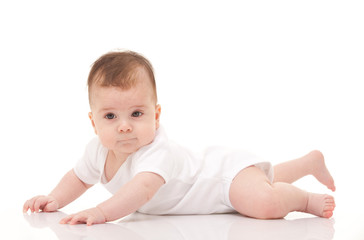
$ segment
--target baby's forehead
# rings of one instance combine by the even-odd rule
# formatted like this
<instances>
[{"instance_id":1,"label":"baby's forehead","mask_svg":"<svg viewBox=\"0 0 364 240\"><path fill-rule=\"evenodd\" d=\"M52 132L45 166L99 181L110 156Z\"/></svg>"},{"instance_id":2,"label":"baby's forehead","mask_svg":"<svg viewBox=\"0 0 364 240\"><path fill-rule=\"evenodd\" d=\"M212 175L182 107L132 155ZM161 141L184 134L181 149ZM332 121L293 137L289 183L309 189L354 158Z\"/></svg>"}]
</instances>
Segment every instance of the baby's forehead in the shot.
<instances>
[{"instance_id":1,"label":"baby's forehead","mask_svg":"<svg viewBox=\"0 0 364 240\"><path fill-rule=\"evenodd\" d=\"M138 81L132 85L127 87L115 86L104 86L97 84L93 86L89 93L89 97L90 105L99 105L101 102L110 104L114 102L115 103L120 102L118 103L127 105L134 104L140 104L143 102L151 102L156 105L156 97L154 93L153 88L148 81Z\"/></svg>"}]
</instances>

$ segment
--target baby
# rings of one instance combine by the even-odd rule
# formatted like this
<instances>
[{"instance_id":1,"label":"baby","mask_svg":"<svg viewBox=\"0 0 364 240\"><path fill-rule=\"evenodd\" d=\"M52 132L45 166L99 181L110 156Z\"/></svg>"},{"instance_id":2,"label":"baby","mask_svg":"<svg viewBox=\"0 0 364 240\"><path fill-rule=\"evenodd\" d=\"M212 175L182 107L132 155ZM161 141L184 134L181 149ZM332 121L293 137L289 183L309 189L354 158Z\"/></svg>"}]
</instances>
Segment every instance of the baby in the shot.
<instances>
[{"instance_id":1,"label":"baby","mask_svg":"<svg viewBox=\"0 0 364 240\"><path fill-rule=\"evenodd\" d=\"M296 211L304 212L327 218L332 217L335 206L334 198L330 195L309 193L290 184L307 175L312 175L320 182L335 192L334 181L325 165L324 158L321 152L315 150L300 158L279 164L275 166L243 151L231 151L220 147L209 148L201 155L193 153L169 140L160 122L161 108L157 101L156 85L153 70L149 61L135 52L126 51L109 53L100 57L93 65L88 78L89 101L91 110L89 117L97 137L90 141L83 156L72 170L66 173L54 190L47 196L37 196L25 202L23 211L37 212L41 210L45 212L52 212L65 206L76 199L96 183L101 182L114 196L94 207L63 218L59 223L68 224L84 223L91 225L116 220L137 211L148 214L204 214L238 212L242 215L260 219L273 219L285 217L289 212Z\"/></svg>"}]
</instances>

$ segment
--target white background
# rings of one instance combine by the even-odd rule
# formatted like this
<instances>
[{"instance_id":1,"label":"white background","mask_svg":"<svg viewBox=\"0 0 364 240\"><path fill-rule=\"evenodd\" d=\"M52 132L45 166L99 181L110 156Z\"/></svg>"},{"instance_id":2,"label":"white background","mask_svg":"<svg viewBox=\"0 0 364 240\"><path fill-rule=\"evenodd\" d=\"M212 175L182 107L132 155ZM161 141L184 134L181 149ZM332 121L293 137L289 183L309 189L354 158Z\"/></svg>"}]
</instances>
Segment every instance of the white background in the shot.
<instances>
[{"instance_id":1,"label":"white background","mask_svg":"<svg viewBox=\"0 0 364 240\"><path fill-rule=\"evenodd\" d=\"M162 105L162 122L170 138L194 150L201 150L208 145L223 145L247 150L275 163L298 157L313 149L322 150L337 184L336 199L339 207L350 204L354 210L356 201L363 199L362 178L364 135L363 87L364 41L364 8L361 1L291 1L58 1L1 1L0 6L0 105L0 133L2 170L0 176L2 205L12 204L21 211L21 205L26 199L38 194L47 194L80 157L86 144L94 135L87 116L88 110L86 81L91 64L100 56L113 49L127 49L139 52L151 61L155 69L160 104ZM80 199L73 206L79 210L93 205L109 196L103 188L97 187L89 193L92 197ZM327 190L310 178L297 184L307 190L323 192Z\"/></svg>"}]
</instances>

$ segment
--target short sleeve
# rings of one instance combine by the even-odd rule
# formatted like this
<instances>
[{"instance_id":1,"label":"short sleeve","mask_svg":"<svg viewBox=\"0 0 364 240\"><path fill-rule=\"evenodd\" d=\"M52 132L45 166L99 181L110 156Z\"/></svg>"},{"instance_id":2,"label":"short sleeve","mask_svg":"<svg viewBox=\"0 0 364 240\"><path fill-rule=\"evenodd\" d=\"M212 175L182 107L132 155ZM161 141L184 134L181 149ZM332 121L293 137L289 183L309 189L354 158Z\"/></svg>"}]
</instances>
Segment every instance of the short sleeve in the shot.
<instances>
[{"instance_id":1,"label":"short sleeve","mask_svg":"<svg viewBox=\"0 0 364 240\"><path fill-rule=\"evenodd\" d=\"M89 142L86 147L85 151L83 155L79 160L74 168L74 171L77 177L82 181L87 184L94 184L98 183L101 179L102 175L107 154L107 149L102 146L97 136Z\"/></svg>"},{"instance_id":2,"label":"short sleeve","mask_svg":"<svg viewBox=\"0 0 364 240\"><path fill-rule=\"evenodd\" d=\"M164 179L166 183L171 179L173 175L174 165L173 158L172 160L169 156L168 151L165 151L162 150L151 153L147 153L136 160L133 164L133 174L134 176L139 173L144 172L151 172L159 175Z\"/></svg>"},{"instance_id":3,"label":"short sleeve","mask_svg":"<svg viewBox=\"0 0 364 240\"><path fill-rule=\"evenodd\" d=\"M155 139L150 145L146 146L141 149L133 156L132 171L133 176L139 173L144 172L151 172L160 175L164 179L166 183L173 177L175 170L175 162L172 156L170 146L168 141L164 133L160 130L157 137Z\"/></svg>"}]
</instances>

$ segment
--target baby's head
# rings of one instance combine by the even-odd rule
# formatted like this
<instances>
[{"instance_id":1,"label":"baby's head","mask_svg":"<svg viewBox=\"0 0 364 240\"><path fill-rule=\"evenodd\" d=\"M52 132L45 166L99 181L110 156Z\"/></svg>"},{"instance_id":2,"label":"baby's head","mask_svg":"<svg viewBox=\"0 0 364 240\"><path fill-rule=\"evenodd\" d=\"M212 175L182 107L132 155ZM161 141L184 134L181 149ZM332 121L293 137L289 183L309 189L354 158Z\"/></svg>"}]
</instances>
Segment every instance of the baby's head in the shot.
<instances>
[{"instance_id":1,"label":"baby's head","mask_svg":"<svg viewBox=\"0 0 364 240\"><path fill-rule=\"evenodd\" d=\"M94 63L88 77L88 85L89 101L91 106L92 100L92 90L96 87L117 87L124 90L128 90L136 85L140 80L139 75L144 73L148 76L154 100L157 105L157 96L156 85L153 68L150 62L144 57L136 52L128 51L124 51L122 52L110 52L102 56L97 60Z\"/></svg>"},{"instance_id":2,"label":"baby's head","mask_svg":"<svg viewBox=\"0 0 364 240\"><path fill-rule=\"evenodd\" d=\"M142 56L134 52L127 51L125 52L114 52L108 53L100 57L93 65L89 75L88 82L89 99L91 110L89 117L96 133L104 146L116 154L123 155L127 155L152 142L155 136L155 133L159 126L159 120L161 109L157 102L156 86L152 67L149 61Z\"/></svg>"}]
</instances>

